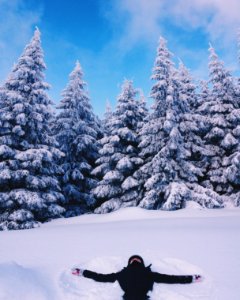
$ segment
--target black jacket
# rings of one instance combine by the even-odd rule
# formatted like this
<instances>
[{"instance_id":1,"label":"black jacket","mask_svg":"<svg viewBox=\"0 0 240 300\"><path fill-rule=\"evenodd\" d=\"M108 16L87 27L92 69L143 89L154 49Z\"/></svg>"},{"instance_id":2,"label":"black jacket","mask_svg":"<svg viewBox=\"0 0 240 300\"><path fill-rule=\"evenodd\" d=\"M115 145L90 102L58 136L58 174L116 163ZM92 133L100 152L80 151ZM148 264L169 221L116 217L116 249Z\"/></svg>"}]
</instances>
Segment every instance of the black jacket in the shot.
<instances>
[{"instance_id":1,"label":"black jacket","mask_svg":"<svg viewBox=\"0 0 240 300\"><path fill-rule=\"evenodd\" d=\"M192 282L193 278L192 276L187 276L166 275L151 271L150 266L148 267L138 264L140 265L129 266L116 273L106 274L101 274L84 269L83 276L94 280L100 282L114 282L117 280L119 284L125 293L123 298L129 300L143 300L148 299L147 293L153 288L153 283L165 283L170 284L179 283L183 284Z\"/></svg>"}]
</instances>

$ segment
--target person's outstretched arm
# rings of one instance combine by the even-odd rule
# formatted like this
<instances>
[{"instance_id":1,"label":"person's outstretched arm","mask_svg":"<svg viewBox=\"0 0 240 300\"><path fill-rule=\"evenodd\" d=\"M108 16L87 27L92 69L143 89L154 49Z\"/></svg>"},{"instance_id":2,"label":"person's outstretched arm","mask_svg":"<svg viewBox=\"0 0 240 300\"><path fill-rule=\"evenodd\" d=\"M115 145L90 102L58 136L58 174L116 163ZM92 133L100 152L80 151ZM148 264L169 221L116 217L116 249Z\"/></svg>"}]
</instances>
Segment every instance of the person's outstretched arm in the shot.
<instances>
[{"instance_id":1,"label":"person's outstretched arm","mask_svg":"<svg viewBox=\"0 0 240 300\"><path fill-rule=\"evenodd\" d=\"M89 270L85 270L76 268L72 270L72 274L78 276L84 276L84 277L92 279L99 282L115 282L117 278L117 273L103 274L94 272Z\"/></svg>"},{"instance_id":2,"label":"person's outstretched arm","mask_svg":"<svg viewBox=\"0 0 240 300\"><path fill-rule=\"evenodd\" d=\"M154 282L158 283L177 284L184 284L201 281L202 279L203 278L199 275L171 275L161 274L156 272L152 272L152 274Z\"/></svg>"}]
</instances>

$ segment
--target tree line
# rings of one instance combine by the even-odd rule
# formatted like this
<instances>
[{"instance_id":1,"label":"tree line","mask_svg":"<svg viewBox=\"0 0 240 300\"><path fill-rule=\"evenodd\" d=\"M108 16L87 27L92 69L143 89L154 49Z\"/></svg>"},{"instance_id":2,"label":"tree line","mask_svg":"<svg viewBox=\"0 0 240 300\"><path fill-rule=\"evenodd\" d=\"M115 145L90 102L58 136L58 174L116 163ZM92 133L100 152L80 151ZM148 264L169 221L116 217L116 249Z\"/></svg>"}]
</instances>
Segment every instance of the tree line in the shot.
<instances>
[{"instance_id":1,"label":"tree line","mask_svg":"<svg viewBox=\"0 0 240 300\"><path fill-rule=\"evenodd\" d=\"M132 80L124 80L114 111L108 106L102 121L94 114L83 77L83 73L79 61L70 75L68 84L62 93L62 97L56 112L47 93L49 86L44 80L45 65L39 30L36 29L33 37L14 66L7 79L0 88L0 229L23 229L35 227L54 218L75 216L87 213L107 213L123 207L136 206L148 209L176 210L185 207L187 201L193 201L206 208L221 208L227 205L240 206L240 80L229 73L211 45L209 49L209 80L195 83L189 71L181 61L176 68L165 38L160 38L152 76L153 84L151 89L152 107L148 109L144 96L133 85Z\"/></svg>"}]
</instances>

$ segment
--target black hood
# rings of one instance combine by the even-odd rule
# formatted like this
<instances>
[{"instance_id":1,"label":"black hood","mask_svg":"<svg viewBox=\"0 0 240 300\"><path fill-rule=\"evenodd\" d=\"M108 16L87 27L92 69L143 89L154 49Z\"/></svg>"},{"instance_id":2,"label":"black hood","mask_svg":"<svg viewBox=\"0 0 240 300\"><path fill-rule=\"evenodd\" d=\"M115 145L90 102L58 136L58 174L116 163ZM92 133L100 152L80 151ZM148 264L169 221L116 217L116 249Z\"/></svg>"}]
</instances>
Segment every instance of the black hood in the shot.
<instances>
[{"instance_id":1,"label":"black hood","mask_svg":"<svg viewBox=\"0 0 240 300\"><path fill-rule=\"evenodd\" d=\"M128 262L128 266L132 265L136 266L134 265L140 265L145 266L144 263L144 261L142 257L138 255L133 255L129 258ZM139 262L135 261L130 264L130 262L135 258L141 262Z\"/></svg>"}]
</instances>

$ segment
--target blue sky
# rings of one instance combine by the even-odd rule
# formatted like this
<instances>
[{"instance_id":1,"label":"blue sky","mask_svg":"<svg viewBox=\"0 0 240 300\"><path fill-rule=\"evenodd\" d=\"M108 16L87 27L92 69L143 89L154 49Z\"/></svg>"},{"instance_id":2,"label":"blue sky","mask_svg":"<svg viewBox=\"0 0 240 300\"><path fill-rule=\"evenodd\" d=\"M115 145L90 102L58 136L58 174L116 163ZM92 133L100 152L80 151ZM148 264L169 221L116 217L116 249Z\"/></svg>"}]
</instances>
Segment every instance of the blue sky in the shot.
<instances>
[{"instance_id":1,"label":"blue sky","mask_svg":"<svg viewBox=\"0 0 240 300\"><path fill-rule=\"evenodd\" d=\"M168 47L175 55L174 59L176 63L181 59L191 71L196 79L207 78L208 50L208 43L212 43L220 57L234 74L238 74L237 49L236 32L240 25L239 13L240 9L240 0L101 0L57 0L0 0L0 82L4 80L26 45L29 41L37 24L42 34L42 41L47 67L46 78L52 87L49 93L56 104L61 98L61 93L68 81L68 76L75 64L76 60L79 60L84 72L84 78L87 83L94 110L100 117L104 113L107 98L114 108L121 84L124 78L132 79L136 88L142 88L146 97L149 93L152 83L150 79L152 69L154 62L159 36L164 36L168 41Z\"/></svg>"}]
</instances>

